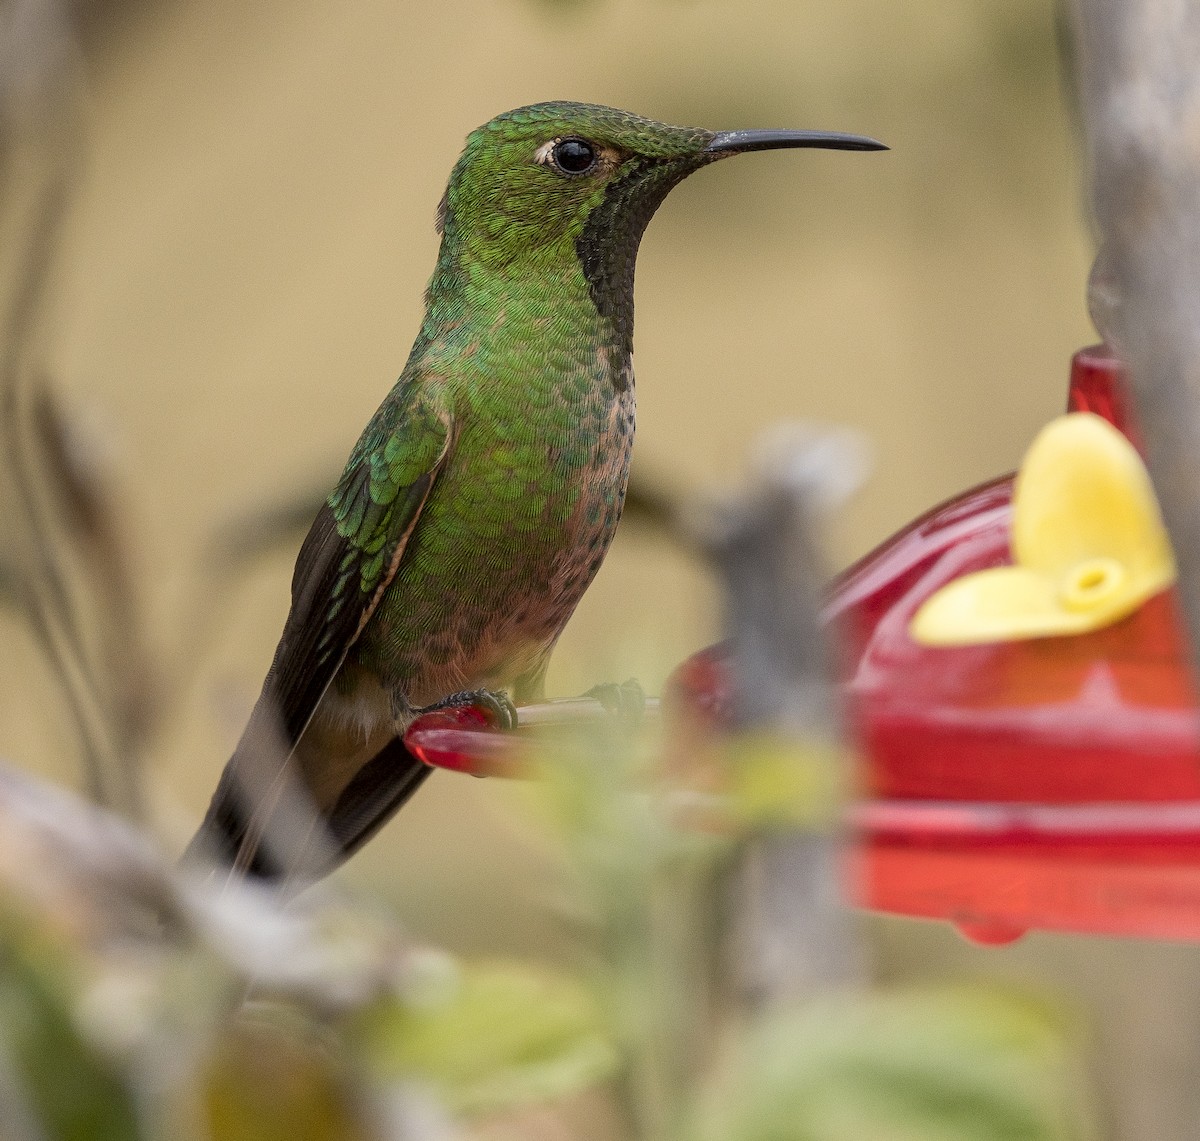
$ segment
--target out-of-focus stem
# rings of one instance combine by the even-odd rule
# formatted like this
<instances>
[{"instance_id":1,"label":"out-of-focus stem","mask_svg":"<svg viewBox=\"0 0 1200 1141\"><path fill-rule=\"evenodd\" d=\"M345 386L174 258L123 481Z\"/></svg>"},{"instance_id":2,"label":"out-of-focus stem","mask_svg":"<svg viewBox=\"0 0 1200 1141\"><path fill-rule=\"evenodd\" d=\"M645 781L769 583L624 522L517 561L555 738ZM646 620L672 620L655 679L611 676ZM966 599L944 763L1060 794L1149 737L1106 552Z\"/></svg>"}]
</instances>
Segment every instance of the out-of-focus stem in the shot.
<instances>
[{"instance_id":1,"label":"out-of-focus stem","mask_svg":"<svg viewBox=\"0 0 1200 1141\"><path fill-rule=\"evenodd\" d=\"M1175 549L1180 573L1179 591L1190 635L1193 665L1200 664L1200 192L1200 8L1194 0L1073 0L1081 109L1089 147L1091 196L1102 245L1094 282L1103 286L1103 303L1091 306L1100 331L1128 362L1151 473Z\"/></svg>"},{"instance_id":2,"label":"out-of-focus stem","mask_svg":"<svg viewBox=\"0 0 1200 1141\"><path fill-rule=\"evenodd\" d=\"M782 749L830 759L839 756L840 718L830 679L830 653L819 617L825 574L813 528L814 506L856 478L857 456L829 437L797 441L777 455L764 474L761 486L728 507L707 544L725 580L726 618L732 649L737 740L771 741ZM756 830L744 845L731 882L731 967L738 1001L752 1008L770 1006L857 978L862 960L850 911L842 902L837 815L833 810L821 824Z\"/></svg>"},{"instance_id":3,"label":"out-of-focus stem","mask_svg":"<svg viewBox=\"0 0 1200 1141\"><path fill-rule=\"evenodd\" d=\"M0 282L5 294L0 319L0 488L16 594L57 676L80 737L86 785L94 801L140 815L141 790L131 735L121 731L134 720L120 717L116 692L90 652L79 599L69 580L62 536L71 537L70 525L56 526L48 458L47 435L38 431L39 403L31 379L64 227L81 162L83 138L79 57L67 6L56 0L0 0L0 181L5 207L18 211L20 239L8 253L12 281ZM40 411L50 413L53 407L43 399ZM107 665L118 658L110 651ZM87 568L95 579L98 567Z\"/></svg>"}]
</instances>

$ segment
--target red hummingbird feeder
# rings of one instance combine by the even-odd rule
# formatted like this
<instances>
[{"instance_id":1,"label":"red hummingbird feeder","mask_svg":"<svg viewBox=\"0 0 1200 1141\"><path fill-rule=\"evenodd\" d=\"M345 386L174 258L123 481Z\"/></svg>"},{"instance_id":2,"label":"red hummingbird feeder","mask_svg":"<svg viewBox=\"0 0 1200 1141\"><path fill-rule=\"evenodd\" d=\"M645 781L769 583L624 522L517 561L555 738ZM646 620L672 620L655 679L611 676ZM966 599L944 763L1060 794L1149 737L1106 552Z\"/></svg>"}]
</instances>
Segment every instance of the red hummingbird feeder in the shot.
<instances>
[{"instance_id":1,"label":"red hummingbird feeder","mask_svg":"<svg viewBox=\"0 0 1200 1141\"><path fill-rule=\"evenodd\" d=\"M861 796L850 808L850 891L862 907L913 917L947 920L979 943L1006 943L1033 929L1200 941L1200 717L1173 591L1155 584L1116 618L1068 635L1033 629L984 641L932 644L913 624L930 600L961 580L1015 564L1019 537L1014 531L1014 475L969 490L919 518L837 577L830 589L825 615L842 645L842 687L862 758ZM484 775L513 773L518 745L514 737L490 729L483 711L460 708L422 717L409 728L405 743L428 764ZM1101 347L1080 351L1073 360L1068 408L1094 413L1137 444L1120 363ZM666 703L702 721L719 720L729 694L720 646L683 662L667 684ZM1122 569L1100 558L1076 585L1097 592Z\"/></svg>"}]
</instances>

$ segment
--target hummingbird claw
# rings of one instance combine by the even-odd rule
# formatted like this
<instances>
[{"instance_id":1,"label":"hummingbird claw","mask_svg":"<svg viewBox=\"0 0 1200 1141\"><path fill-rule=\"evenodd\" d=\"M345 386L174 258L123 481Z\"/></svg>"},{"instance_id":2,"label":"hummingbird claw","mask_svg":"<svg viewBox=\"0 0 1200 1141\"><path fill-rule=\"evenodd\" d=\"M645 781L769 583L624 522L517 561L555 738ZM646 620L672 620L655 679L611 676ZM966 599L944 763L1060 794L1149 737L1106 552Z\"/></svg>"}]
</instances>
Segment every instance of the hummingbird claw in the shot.
<instances>
[{"instance_id":1,"label":"hummingbird claw","mask_svg":"<svg viewBox=\"0 0 1200 1141\"><path fill-rule=\"evenodd\" d=\"M631 678L622 683L607 682L596 685L581 695L598 701L607 712L633 725L639 724L644 716L646 705L646 696L643 688L635 678Z\"/></svg>"},{"instance_id":2,"label":"hummingbird claw","mask_svg":"<svg viewBox=\"0 0 1200 1141\"><path fill-rule=\"evenodd\" d=\"M516 708L507 694L502 691L479 689L454 693L431 705L421 708L420 713L427 713L445 709L468 706L472 706L482 709L487 715L494 727L504 730L516 729L518 718Z\"/></svg>"}]
</instances>

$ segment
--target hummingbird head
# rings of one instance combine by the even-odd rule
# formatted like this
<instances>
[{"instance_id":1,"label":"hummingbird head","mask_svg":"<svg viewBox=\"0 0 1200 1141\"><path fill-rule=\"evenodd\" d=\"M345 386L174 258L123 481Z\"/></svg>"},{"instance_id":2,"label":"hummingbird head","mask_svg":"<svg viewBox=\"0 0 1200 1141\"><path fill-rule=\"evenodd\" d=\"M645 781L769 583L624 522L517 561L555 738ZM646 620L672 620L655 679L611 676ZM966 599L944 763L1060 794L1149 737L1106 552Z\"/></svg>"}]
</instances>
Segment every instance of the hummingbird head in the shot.
<instances>
[{"instance_id":1,"label":"hummingbird head","mask_svg":"<svg viewBox=\"0 0 1200 1141\"><path fill-rule=\"evenodd\" d=\"M671 189L696 170L722 158L755 150L806 147L854 150L886 150L882 143L859 136L795 130L714 132L703 129L671 126L608 107L566 102L546 102L503 113L471 133L453 172L438 211L438 227L444 233L442 253L491 275L541 278L551 287L566 274L582 274L594 307L610 322L619 348L631 349L633 276L638 245L648 222Z\"/></svg>"}]
</instances>

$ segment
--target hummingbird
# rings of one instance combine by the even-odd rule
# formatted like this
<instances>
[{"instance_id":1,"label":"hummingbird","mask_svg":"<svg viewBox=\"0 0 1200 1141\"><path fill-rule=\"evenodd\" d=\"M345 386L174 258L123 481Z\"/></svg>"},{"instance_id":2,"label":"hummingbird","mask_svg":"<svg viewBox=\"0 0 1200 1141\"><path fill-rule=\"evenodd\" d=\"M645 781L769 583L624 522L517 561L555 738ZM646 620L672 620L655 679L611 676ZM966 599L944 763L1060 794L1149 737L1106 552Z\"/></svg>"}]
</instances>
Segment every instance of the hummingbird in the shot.
<instances>
[{"instance_id":1,"label":"hummingbird","mask_svg":"<svg viewBox=\"0 0 1200 1141\"><path fill-rule=\"evenodd\" d=\"M267 879L320 877L356 851L413 795L430 771L403 746L403 731L420 712L449 705L479 703L502 725L512 727L516 705L541 699L549 656L559 634L602 563L622 513L634 434L633 307L635 258L647 223L673 187L699 169L732 155L786 148L885 150L884 144L859 135L797 130L714 131L668 125L604 106L547 101L503 113L469 134L437 210L440 250L426 293L424 319L399 379L364 430L299 551L292 582L291 607L261 693L188 853L206 856L217 868Z\"/></svg>"}]
</instances>

